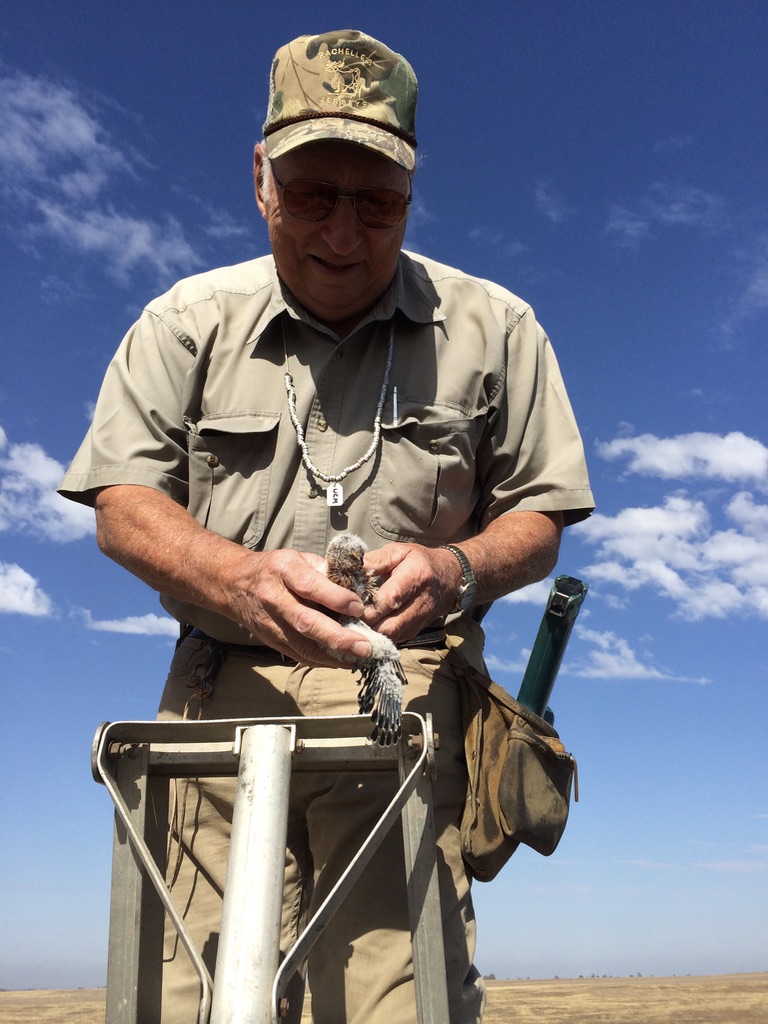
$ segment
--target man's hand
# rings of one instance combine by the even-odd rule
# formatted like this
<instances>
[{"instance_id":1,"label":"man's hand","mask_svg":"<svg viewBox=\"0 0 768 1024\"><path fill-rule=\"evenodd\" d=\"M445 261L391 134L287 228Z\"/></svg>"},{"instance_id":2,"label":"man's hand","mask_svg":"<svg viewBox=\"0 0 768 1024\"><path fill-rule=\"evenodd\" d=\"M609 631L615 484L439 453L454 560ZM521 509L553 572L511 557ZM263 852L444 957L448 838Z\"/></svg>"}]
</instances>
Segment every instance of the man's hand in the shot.
<instances>
[{"instance_id":1,"label":"man's hand","mask_svg":"<svg viewBox=\"0 0 768 1024\"><path fill-rule=\"evenodd\" d=\"M267 645L302 663L329 667L350 665L370 655L370 644L354 631L341 626L333 616L361 617L363 610L362 601L350 591L329 581L322 571L323 561L319 556L286 550L263 553L252 552L202 527L178 503L151 488L133 485L119 485L102 489L96 499L97 537L101 550L159 592L223 615L247 629L258 643Z\"/></svg>"},{"instance_id":2,"label":"man's hand","mask_svg":"<svg viewBox=\"0 0 768 1024\"><path fill-rule=\"evenodd\" d=\"M382 580L375 605L367 609L364 618L370 625L397 642L407 640L453 611L462 576L460 563L453 553L442 548L427 548L420 545L393 543L366 555L365 566ZM478 582L477 603L484 604L545 577L556 564L563 524L562 513L508 512L495 520L478 536L458 543L468 558Z\"/></svg>"},{"instance_id":3,"label":"man's hand","mask_svg":"<svg viewBox=\"0 0 768 1024\"><path fill-rule=\"evenodd\" d=\"M367 554L364 563L381 581L374 605L367 608L364 617L367 623L396 642L411 639L423 629L447 615L453 608L461 577L461 570L455 555L441 548L429 548L412 544L393 543Z\"/></svg>"},{"instance_id":4,"label":"man's hand","mask_svg":"<svg viewBox=\"0 0 768 1024\"><path fill-rule=\"evenodd\" d=\"M320 665L352 664L370 655L370 644L355 633L340 626L323 608L339 616L362 617L363 605L359 597L329 580L322 571L323 559L318 556L285 550L271 552L255 554L243 561L240 573L233 584L231 617L244 626L263 643L292 657L303 664Z\"/></svg>"}]
</instances>

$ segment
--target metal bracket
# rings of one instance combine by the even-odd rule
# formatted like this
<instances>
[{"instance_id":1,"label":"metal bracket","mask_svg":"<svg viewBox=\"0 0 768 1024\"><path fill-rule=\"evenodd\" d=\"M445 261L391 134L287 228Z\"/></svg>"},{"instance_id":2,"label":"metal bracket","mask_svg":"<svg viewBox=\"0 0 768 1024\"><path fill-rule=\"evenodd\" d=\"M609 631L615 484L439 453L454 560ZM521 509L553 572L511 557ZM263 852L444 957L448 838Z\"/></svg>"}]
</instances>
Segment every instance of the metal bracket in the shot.
<instances>
[{"instance_id":1,"label":"metal bracket","mask_svg":"<svg viewBox=\"0 0 768 1024\"><path fill-rule=\"evenodd\" d=\"M144 794L153 788L166 794L169 778L202 775L236 775L243 771L243 754L261 726L281 726L289 731L289 772L325 769L364 771L398 770L401 784L381 818L278 969L256 983L236 981L248 991L235 993L239 1017L277 1024L287 984L395 821L402 816L419 1024L446 1024L448 1009L431 787L435 774L435 740L431 719L407 711L403 717L403 734L399 743L387 748L369 741L370 722L358 716L179 722L106 722L96 733L92 755L93 778L105 785L115 805L116 822L123 841L116 840L113 864L113 891L106 1024L155 1024L159 1019L159 961L152 965L142 921L148 882L160 906L172 921L201 981L202 991L198 1024L224 1024L230 1009L222 1011L212 978L163 879L164 849L152 830L165 832L164 823L149 822ZM129 919L137 922L135 940L127 949L121 939ZM259 828L258 808L250 807L248 829ZM275 841L284 857L284 824ZM216 976L227 974L218 960ZM225 944L223 916L220 951ZM232 903L238 904L238 893L230 893ZM242 798L238 786L235 813Z\"/></svg>"}]
</instances>

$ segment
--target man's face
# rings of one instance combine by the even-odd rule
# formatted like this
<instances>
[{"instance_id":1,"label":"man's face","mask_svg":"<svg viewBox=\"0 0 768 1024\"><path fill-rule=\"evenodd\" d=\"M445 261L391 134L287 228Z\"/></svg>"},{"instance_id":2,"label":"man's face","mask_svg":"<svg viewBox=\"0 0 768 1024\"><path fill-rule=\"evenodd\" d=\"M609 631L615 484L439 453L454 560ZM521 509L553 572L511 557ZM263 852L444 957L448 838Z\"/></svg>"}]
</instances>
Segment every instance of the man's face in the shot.
<instances>
[{"instance_id":1,"label":"man's face","mask_svg":"<svg viewBox=\"0 0 768 1024\"><path fill-rule=\"evenodd\" d=\"M310 313L342 335L348 332L377 301L394 277L406 226L406 218L394 228L366 228L358 219L352 201L342 197L329 218L317 224L296 219L285 210L281 192L267 174L262 180L262 147L256 146L255 165L258 204L267 224L272 249L278 271L285 284ZM305 145L276 159L273 165L275 175L284 186L295 179L311 179L347 188L368 187L392 189L410 195L409 172L392 161L360 146L343 142L325 141Z\"/></svg>"}]
</instances>

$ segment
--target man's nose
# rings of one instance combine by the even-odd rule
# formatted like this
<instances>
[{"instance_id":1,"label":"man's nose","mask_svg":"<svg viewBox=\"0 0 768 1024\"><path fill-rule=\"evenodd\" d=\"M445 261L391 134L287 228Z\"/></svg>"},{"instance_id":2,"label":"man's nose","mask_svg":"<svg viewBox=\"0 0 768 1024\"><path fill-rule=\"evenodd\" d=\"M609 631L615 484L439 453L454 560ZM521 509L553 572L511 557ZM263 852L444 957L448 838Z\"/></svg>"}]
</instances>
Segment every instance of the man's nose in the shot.
<instances>
[{"instance_id":1,"label":"man's nose","mask_svg":"<svg viewBox=\"0 0 768 1024\"><path fill-rule=\"evenodd\" d=\"M349 253L358 245L361 234L364 229L357 216L353 196L339 196L336 207L331 215L323 224L323 236L328 245L339 255Z\"/></svg>"}]
</instances>

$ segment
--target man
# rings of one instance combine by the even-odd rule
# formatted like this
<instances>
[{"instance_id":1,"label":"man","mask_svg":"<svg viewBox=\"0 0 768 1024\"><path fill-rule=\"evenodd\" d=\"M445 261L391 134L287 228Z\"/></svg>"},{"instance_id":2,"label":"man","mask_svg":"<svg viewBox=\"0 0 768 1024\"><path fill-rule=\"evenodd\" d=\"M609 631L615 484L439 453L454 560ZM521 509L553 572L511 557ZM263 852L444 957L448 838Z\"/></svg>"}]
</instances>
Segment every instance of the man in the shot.
<instances>
[{"instance_id":1,"label":"man","mask_svg":"<svg viewBox=\"0 0 768 1024\"><path fill-rule=\"evenodd\" d=\"M530 307L499 287L401 251L415 165L416 78L408 62L381 43L355 31L294 39L273 61L268 115L254 161L257 205L266 221L273 256L190 278L150 304L125 339L106 376L91 430L61 487L64 494L96 505L100 548L159 591L164 605L183 627L159 709L163 718L356 713L355 664L371 652L368 643L338 619L360 616L400 646L408 708L433 715L440 737L435 808L452 1024L480 1021L485 993L473 961L474 918L458 828L467 785L458 688L450 648L482 666L481 617L495 598L546 576L555 565L562 526L586 517L592 508L582 446L552 350ZM309 957L309 978L316 1024L401 1024L416 1020L402 853L395 833L381 848ZM288 837L283 939L287 947L312 905L325 896L391 796L391 779L347 774L294 778ZM169 871L175 896L213 969L232 804L228 786L203 781L180 787ZM323 556L330 537L346 528L360 535L370 548L366 564L381 580L376 603L370 607L323 575ZM193 1022L199 992L182 950L168 943L163 1021ZM288 1019L298 1021L301 1001L294 998Z\"/></svg>"}]
</instances>

